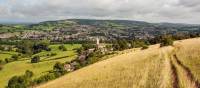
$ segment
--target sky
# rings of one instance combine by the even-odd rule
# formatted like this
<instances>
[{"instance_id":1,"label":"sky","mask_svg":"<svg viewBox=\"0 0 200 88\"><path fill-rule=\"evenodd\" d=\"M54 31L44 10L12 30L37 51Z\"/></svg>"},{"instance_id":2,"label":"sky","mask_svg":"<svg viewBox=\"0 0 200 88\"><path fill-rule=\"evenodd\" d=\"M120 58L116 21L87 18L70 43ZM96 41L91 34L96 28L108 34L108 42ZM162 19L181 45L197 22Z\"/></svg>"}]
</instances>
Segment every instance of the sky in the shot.
<instances>
[{"instance_id":1,"label":"sky","mask_svg":"<svg viewBox=\"0 0 200 88\"><path fill-rule=\"evenodd\" d=\"M52 20L57 20L74 18L79 19L111 19L130 20L134 20L151 22L155 23L162 22L185 23L196 24L200 24L200 0L0 0L0 22L38 22Z\"/></svg>"}]
</instances>

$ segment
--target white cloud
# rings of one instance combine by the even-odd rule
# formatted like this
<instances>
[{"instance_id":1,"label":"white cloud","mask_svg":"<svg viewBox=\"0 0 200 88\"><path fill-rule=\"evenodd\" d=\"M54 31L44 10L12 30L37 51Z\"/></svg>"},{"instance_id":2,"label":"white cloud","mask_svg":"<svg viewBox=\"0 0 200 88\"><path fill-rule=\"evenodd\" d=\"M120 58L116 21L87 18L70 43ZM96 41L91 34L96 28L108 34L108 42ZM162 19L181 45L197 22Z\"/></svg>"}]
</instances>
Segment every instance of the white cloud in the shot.
<instances>
[{"instance_id":1,"label":"white cloud","mask_svg":"<svg viewBox=\"0 0 200 88\"><path fill-rule=\"evenodd\" d=\"M141 20L153 22L175 22L196 23L200 23L200 16L199 18L200 12L200 1L198 0L5 0L2 5L1 3L0 6L0 19L17 20L32 21L53 20L59 19L76 18L96 18L103 19L101 18L118 19L140 20Z\"/></svg>"}]
</instances>

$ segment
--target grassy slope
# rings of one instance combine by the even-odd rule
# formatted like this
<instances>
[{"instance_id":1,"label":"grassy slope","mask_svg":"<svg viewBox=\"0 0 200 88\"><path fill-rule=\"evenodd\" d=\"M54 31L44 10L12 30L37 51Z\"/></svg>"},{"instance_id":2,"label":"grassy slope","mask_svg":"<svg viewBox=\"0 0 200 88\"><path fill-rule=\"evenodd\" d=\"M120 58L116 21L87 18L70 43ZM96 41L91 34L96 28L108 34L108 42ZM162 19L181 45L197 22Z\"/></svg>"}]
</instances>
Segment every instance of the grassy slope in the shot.
<instances>
[{"instance_id":1,"label":"grassy slope","mask_svg":"<svg viewBox=\"0 0 200 88\"><path fill-rule=\"evenodd\" d=\"M0 60L3 60L7 58L9 58L13 55L18 53L16 52L10 52L4 51L0 51Z\"/></svg>"},{"instance_id":2,"label":"grassy slope","mask_svg":"<svg viewBox=\"0 0 200 88\"><path fill-rule=\"evenodd\" d=\"M0 71L0 88L2 88L7 85L7 82L12 76L24 74L25 71L29 69L30 70L34 72L34 78L37 77L38 77L44 74L48 71L52 69L54 64L58 61L61 62L71 61L71 60L75 58L75 56L76 56L74 51L72 50L75 48L80 47L80 45L72 45L74 46L69 45L65 45L68 51L63 51L65 52L58 50L58 46L60 45L51 45L52 50L51 52L56 52L57 54L56 56L50 57L49 58L45 57L45 58L43 57L41 61L43 62L32 64L30 63L30 59L26 60L12 62L5 65L3 69L3 70ZM50 52L45 52L45 51L41 53L38 54L41 55L45 55ZM58 57L63 57L65 56L69 56L64 58L60 58Z\"/></svg>"},{"instance_id":3,"label":"grassy slope","mask_svg":"<svg viewBox=\"0 0 200 88\"><path fill-rule=\"evenodd\" d=\"M196 80L200 81L200 45L200 38L196 39L191 39L180 41L176 41L174 47L169 47L159 48L155 45L146 50L140 51L135 51L123 54L109 59L104 61L102 61L66 75L62 77L43 85L39 86L39 88L199 88L195 85L199 83ZM177 58L174 57L176 54Z\"/></svg>"},{"instance_id":4,"label":"grassy slope","mask_svg":"<svg viewBox=\"0 0 200 88\"><path fill-rule=\"evenodd\" d=\"M150 49L142 51L135 51L123 54L109 59L95 64L71 73L54 81L52 81L45 85L39 86L42 88L91 88L95 88L93 87L100 88L142 88L140 87L147 88L157 88L161 87L162 83L162 82L166 82L168 80L163 80L163 77L162 78L164 63L165 59L162 59L161 56L158 46L152 46Z\"/></svg>"},{"instance_id":5,"label":"grassy slope","mask_svg":"<svg viewBox=\"0 0 200 88\"><path fill-rule=\"evenodd\" d=\"M200 81L200 45L199 47L200 43L200 39L196 38L197 39L189 39L184 41L176 42L175 47L175 53L177 56L177 58L176 58L178 62L180 62L181 63L177 63L177 68L179 68L179 78L181 81L179 82L180 86L180 87L185 88L190 88L188 87L193 88L197 87L199 88L200 86L198 86Z\"/></svg>"}]
</instances>

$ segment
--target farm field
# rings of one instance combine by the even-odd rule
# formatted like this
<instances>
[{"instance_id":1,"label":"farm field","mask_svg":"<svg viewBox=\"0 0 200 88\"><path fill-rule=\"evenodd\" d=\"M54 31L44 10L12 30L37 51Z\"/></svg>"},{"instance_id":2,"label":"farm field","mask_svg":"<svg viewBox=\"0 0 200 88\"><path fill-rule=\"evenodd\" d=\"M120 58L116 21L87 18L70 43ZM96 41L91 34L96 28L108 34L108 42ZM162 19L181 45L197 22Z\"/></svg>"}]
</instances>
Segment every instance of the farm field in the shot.
<instances>
[{"instance_id":1,"label":"farm field","mask_svg":"<svg viewBox=\"0 0 200 88\"><path fill-rule=\"evenodd\" d=\"M127 52L127 53L113 57L109 59L99 62L76 71L68 74L62 77L42 85L38 86L38 88L95 88L151 88L199 88L200 75L200 45L200 38L193 38L195 39L190 39L178 41L174 42L174 45L160 48L159 45L152 45L149 49L136 51Z\"/></svg>"},{"instance_id":2,"label":"farm field","mask_svg":"<svg viewBox=\"0 0 200 88\"><path fill-rule=\"evenodd\" d=\"M19 53L15 52L10 51L12 52L6 51L0 51L0 60L5 60L3 59L10 58L12 55L17 54Z\"/></svg>"},{"instance_id":3,"label":"farm field","mask_svg":"<svg viewBox=\"0 0 200 88\"><path fill-rule=\"evenodd\" d=\"M0 72L0 78L1 76L0 83L0 88L4 88L7 84L8 80L12 77L16 75L23 75L26 70L30 70L34 73L34 77L32 78L36 78L42 75L43 75L53 68L53 65L57 62L63 62L70 61L76 58L76 53L74 49L77 48L81 47L81 45L77 44L72 45L68 44L63 45L68 49L66 51L62 51L57 48L61 45L58 44L56 45L50 45L51 51L47 52L48 51L43 51L37 55L41 56L41 61L38 63L31 64L30 62L30 58L24 58L20 59L17 61L12 62L5 65L4 66L2 70ZM51 53L56 53L56 55L54 56L48 56L46 55Z\"/></svg>"}]
</instances>

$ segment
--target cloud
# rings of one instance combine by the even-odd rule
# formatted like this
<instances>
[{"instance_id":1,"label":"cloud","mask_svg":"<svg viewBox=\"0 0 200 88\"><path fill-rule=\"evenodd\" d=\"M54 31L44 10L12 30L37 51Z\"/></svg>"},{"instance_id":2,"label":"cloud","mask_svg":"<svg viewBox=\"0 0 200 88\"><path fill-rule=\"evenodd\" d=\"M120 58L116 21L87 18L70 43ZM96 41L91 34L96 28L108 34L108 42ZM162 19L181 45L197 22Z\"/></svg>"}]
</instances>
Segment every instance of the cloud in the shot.
<instances>
[{"instance_id":1,"label":"cloud","mask_svg":"<svg viewBox=\"0 0 200 88\"><path fill-rule=\"evenodd\" d=\"M33 21L54 20L58 19L77 18L86 18L107 19L119 19L138 20L142 20L152 22L175 22L196 23L200 23L200 19L199 14L200 16L200 1L198 0L0 0L0 19L14 20L29 21Z\"/></svg>"}]
</instances>

